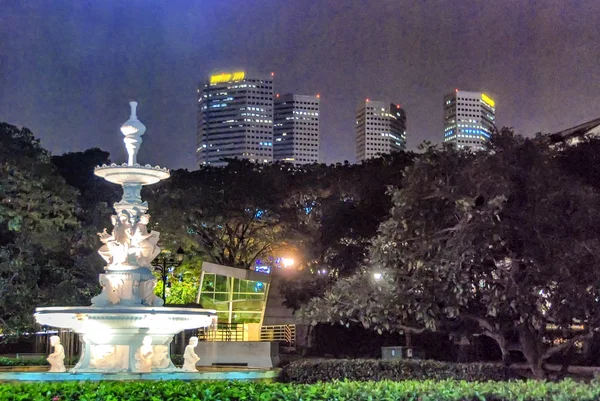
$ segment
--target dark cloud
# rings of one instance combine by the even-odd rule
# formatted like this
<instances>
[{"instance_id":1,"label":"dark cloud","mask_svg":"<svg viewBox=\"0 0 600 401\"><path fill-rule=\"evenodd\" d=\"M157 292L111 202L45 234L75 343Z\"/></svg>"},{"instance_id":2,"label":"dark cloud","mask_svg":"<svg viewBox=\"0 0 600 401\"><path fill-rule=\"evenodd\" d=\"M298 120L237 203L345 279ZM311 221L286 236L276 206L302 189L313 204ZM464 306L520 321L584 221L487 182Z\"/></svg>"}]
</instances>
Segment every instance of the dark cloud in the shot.
<instances>
[{"instance_id":1,"label":"dark cloud","mask_svg":"<svg viewBox=\"0 0 600 401\"><path fill-rule=\"evenodd\" d=\"M358 102L366 97L401 103L408 111L409 147L414 148L423 140L440 141L442 129L442 96L456 87L467 90L484 90L496 96L499 124L515 127L519 132L556 131L599 116L600 110L600 0L409 1L389 0L317 0L158 1L147 0L63 1L0 1L3 22L0 26L0 120L30 127L55 154L95 146L109 150L117 162L125 159L117 128L128 116L127 100L139 100L139 116L148 127L140 160L172 167L194 168L196 84L212 71L237 67L260 73L276 72L276 91L322 95L322 158L327 162L355 159L354 111Z\"/></svg>"}]
</instances>

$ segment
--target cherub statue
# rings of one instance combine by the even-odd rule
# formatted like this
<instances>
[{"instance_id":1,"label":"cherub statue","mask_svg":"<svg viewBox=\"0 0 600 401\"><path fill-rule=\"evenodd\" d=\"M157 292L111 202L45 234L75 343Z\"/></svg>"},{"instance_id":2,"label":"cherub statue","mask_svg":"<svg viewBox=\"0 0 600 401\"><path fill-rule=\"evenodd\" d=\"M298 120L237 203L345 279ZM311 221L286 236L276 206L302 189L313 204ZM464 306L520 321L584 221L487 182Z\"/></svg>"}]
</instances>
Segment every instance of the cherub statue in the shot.
<instances>
[{"instance_id":1,"label":"cherub statue","mask_svg":"<svg viewBox=\"0 0 600 401\"><path fill-rule=\"evenodd\" d=\"M114 215L110 217L114 227L111 235L104 228L103 232L98 234L101 241L105 244L97 251L105 260L109 266L115 265L126 262L129 248L129 242L130 242L128 233L131 227L126 214L124 212L118 216Z\"/></svg>"},{"instance_id":2,"label":"cherub statue","mask_svg":"<svg viewBox=\"0 0 600 401\"><path fill-rule=\"evenodd\" d=\"M139 266L149 266L153 259L160 253L160 249L157 245L159 238L159 233L155 231L148 232L147 225L149 223L150 215L146 214L142 214L139 218L138 222L133 226L132 232L128 234L130 243L129 253L135 255L136 261Z\"/></svg>"},{"instance_id":3,"label":"cherub statue","mask_svg":"<svg viewBox=\"0 0 600 401\"><path fill-rule=\"evenodd\" d=\"M185 349L184 354L184 363L181 370L188 372L199 372L196 368L196 364L201 358L195 353L195 349L198 344L198 337L191 337L188 344Z\"/></svg>"},{"instance_id":4,"label":"cherub statue","mask_svg":"<svg viewBox=\"0 0 600 401\"><path fill-rule=\"evenodd\" d=\"M152 364L153 368L162 369L169 367L170 360L169 357L169 349L167 345L153 345L154 354L152 360Z\"/></svg>"},{"instance_id":5,"label":"cherub statue","mask_svg":"<svg viewBox=\"0 0 600 401\"><path fill-rule=\"evenodd\" d=\"M147 373L152 371L152 360L154 353L152 345L152 336L145 336L143 339L143 343L136 353L135 358L138 362L136 363L136 367L137 371Z\"/></svg>"},{"instance_id":6,"label":"cherub statue","mask_svg":"<svg viewBox=\"0 0 600 401\"><path fill-rule=\"evenodd\" d=\"M54 335L50 337L50 342L54 349L54 352L48 356L47 360L51 366L49 372L66 372L66 368L64 364L65 355L64 348L61 343L59 336Z\"/></svg>"}]
</instances>

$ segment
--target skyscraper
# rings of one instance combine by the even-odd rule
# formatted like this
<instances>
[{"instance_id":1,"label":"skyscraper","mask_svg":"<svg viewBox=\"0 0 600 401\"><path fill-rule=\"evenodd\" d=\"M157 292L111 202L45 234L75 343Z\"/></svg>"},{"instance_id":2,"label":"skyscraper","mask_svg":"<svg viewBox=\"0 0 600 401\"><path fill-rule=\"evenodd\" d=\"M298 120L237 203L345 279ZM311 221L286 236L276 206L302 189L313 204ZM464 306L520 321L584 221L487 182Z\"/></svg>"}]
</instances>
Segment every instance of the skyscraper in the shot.
<instances>
[{"instance_id":1,"label":"skyscraper","mask_svg":"<svg viewBox=\"0 0 600 401\"><path fill-rule=\"evenodd\" d=\"M495 127L495 101L484 93L480 92L471 92L455 90L453 93L444 96L444 142L455 144L460 148L465 147L469 147L475 150L481 150L485 148L485 143L489 138Z\"/></svg>"},{"instance_id":2,"label":"skyscraper","mask_svg":"<svg viewBox=\"0 0 600 401\"><path fill-rule=\"evenodd\" d=\"M225 164L223 158L233 158L246 159L256 162L271 162L273 157L273 77L247 77L245 72L240 72L223 73L210 76L207 81L199 86L198 91L197 147L196 152L198 165L212 165L221 166Z\"/></svg>"},{"instance_id":3,"label":"skyscraper","mask_svg":"<svg viewBox=\"0 0 600 401\"><path fill-rule=\"evenodd\" d=\"M319 117L320 95L313 96L290 94L275 97L274 114L274 160L281 160L296 164L302 164L319 163L319 140L320 136L319 123Z\"/></svg>"},{"instance_id":4,"label":"skyscraper","mask_svg":"<svg viewBox=\"0 0 600 401\"><path fill-rule=\"evenodd\" d=\"M362 161L382 154L386 154L405 149L406 143L406 113L399 105L378 101L372 101L367 98L364 104L359 105L356 116L356 131L357 161Z\"/></svg>"}]
</instances>

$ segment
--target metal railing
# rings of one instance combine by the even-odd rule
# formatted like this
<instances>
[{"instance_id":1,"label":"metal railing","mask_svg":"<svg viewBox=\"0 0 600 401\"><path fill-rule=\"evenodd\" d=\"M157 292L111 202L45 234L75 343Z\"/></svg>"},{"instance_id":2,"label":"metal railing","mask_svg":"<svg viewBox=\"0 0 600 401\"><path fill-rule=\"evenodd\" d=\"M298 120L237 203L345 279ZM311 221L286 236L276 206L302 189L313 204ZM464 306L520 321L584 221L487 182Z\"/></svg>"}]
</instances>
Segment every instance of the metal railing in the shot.
<instances>
[{"instance_id":1,"label":"metal railing","mask_svg":"<svg viewBox=\"0 0 600 401\"><path fill-rule=\"evenodd\" d=\"M261 341L277 341L282 342L291 347L294 347L296 342L296 326L292 324L290 325L277 325L261 326Z\"/></svg>"},{"instance_id":2,"label":"metal railing","mask_svg":"<svg viewBox=\"0 0 600 401\"><path fill-rule=\"evenodd\" d=\"M232 323L217 323L216 327L214 326L198 329L198 337L200 341L244 341L244 324Z\"/></svg>"},{"instance_id":3,"label":"metal railing","mask_svg":"<svg viewBox=\"0 0 600 401\"><path fill-rule=\"evenodd\" d=\"M246 326L242 323L220 323L207 328L198 329L198 337L200 341L275 341L283 343L288 346L294 347L296 343L296 325L272 325L260 327L260 337L253 340L245 337L246 331Z\"/></svg>"}]
</instances>

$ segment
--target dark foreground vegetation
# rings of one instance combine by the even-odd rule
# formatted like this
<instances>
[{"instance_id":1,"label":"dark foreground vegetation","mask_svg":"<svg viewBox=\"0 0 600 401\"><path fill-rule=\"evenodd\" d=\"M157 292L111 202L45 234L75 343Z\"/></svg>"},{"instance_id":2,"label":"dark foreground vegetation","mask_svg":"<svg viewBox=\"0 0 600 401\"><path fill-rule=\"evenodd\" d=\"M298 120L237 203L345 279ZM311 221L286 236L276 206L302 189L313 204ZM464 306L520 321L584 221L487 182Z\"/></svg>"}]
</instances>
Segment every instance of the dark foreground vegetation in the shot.
<instances>
[{"instance_id":1,"label":"dark foreground vegetation","mask_svg":"<svg viewBox=\"0 0 600 401\"><path fill-rule=\"evenodd\" d=\"M269 384L245 382L185 382L175 381L153 382L121 382L77 383L73 382L22 384L5 384L0 386L0 399L8 401L24 400L39 401L68 401L72 400L99 401L108 401L127 400L133 401L160 400L201 400L205 401L248 400L277 400L282 401L301 400L306 401L310 400L395 401L481 401L485 400L502 401L567 401L574 400L581 401L600 399L600 385L596 383L579 383L569 380L556 383L533 381L497 382L471 382L451 380L438 381L427 380L423 381L340 382L312 384L308 385L275 383Z\"/></svg>"},{"instance_id":2,"label":"dark foreground vegetation","mask_svg":"<svg viewBox=\"0 0 600 401\"><path fill-rule=\"evenodd\" d=\"M285 366L282 371L282 379L287 382L306 384L338 380L363 381L373 381L390 380L394 381L409 380L442 380L451 379L465 381L502 381L519 377L501 364L493 363L470 363L460 364L427 360L397 360L393 361L376 359L313 359L295 361Z\"/></svg>"}]
</instances>

